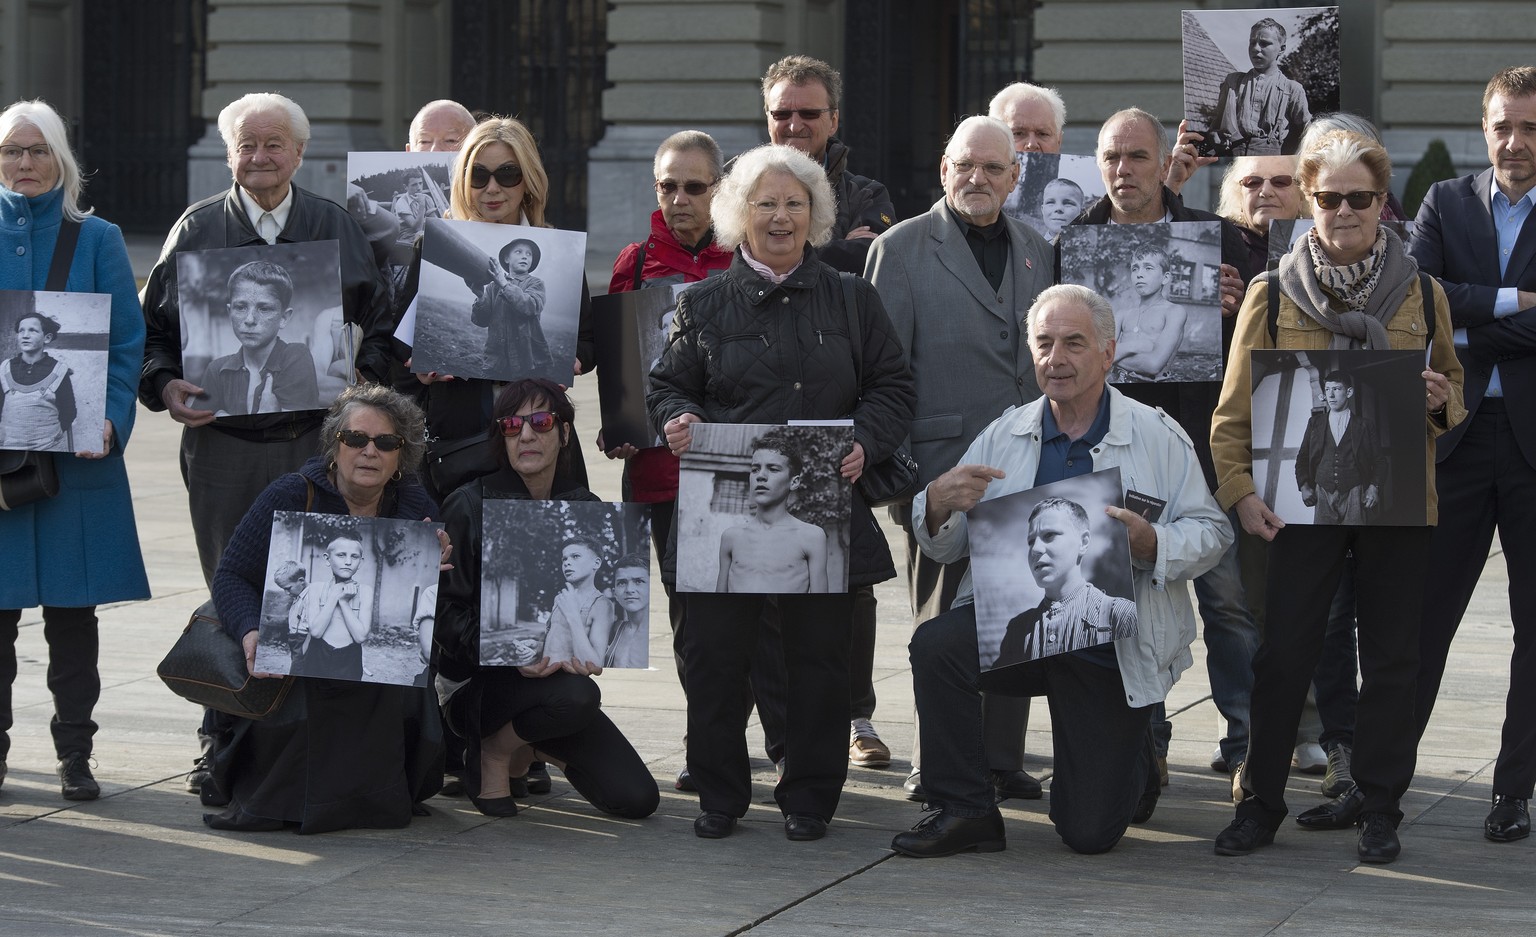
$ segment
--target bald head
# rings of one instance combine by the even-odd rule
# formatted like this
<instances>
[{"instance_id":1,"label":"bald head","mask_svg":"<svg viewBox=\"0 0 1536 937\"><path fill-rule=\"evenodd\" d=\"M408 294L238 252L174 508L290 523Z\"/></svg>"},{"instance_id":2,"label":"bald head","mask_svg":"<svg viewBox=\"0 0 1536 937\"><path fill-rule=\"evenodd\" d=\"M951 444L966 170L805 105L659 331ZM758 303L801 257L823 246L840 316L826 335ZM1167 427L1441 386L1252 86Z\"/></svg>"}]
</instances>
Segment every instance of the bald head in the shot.
<instances>
[{"instance_id":1,"label":"bald head","mask_svg":"<svg viewBox=\"0 0 1536 937\"><path fill-rule=\"evenodd\" d=\"M475 124L474 118L464 106L452 100L441 99L430 102L418 111L410 125L407 150L417 152L439 151L444 152L458 152L463 141Z\"/></svg>"}]
</instances>

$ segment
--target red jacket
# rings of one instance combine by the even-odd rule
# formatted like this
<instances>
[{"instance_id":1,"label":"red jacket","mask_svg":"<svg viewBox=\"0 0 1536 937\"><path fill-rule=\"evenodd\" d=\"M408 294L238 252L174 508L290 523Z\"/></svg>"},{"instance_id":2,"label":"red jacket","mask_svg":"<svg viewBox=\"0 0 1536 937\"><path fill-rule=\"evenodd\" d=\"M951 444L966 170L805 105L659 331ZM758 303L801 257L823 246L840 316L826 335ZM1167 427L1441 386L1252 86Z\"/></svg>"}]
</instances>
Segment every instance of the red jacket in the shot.
<instances>
[{"instance_id":1,"label":"red jacket","mask_svg":"<svg viewBox=\"0 0 1536 937\"><path fill-rule=\"evenodd\" d=\"M711 241L696 255L677 241L664 222L660 209L652 213L650 237L644 242L644 265L640 273L641 286L696 282L731 266L732 254ZM641 502L671 501L676 498L679 460L664 446L642 449L626 465L630 491L629 500ZM610 293L629 291L636 288L636 267L642 247L642 243L632 243L623 249L615 262L609 289Z\"/></svg>"}]
</instances>

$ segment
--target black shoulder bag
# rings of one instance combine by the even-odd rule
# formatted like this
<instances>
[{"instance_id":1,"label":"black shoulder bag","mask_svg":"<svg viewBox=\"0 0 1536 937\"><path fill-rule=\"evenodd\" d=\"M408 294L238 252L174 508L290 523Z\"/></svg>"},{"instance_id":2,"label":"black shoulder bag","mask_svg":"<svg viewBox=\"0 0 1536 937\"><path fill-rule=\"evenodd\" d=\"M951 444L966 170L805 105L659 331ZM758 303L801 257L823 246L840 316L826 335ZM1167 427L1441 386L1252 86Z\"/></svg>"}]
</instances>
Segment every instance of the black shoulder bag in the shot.
<instances>
[{"instance_id":1,"label":"black shoulder bag","mask_svg":"<svg viewBox=\"0 0 1536 937\"><path fill-rule=\"evenodd\" d=\"M919 467L904 442L887 458L877 463L867 461L864 470L856 484L863 499L871 508L906 502L916 493ZM840 276L850 341L854 357L856 378L862 391L862 337L858 319L854 289L855 276L843 271Z\"/></svg>"},{"instance_id":2,"label":"black shoulder bag","mask_svg":"<svg viewBox=\"0 0 1536 937\"><path fill-rule=\"evenodd\" d=\"M10 510L16 507L55 496L58 491L58 476L52 452L0 450L0 510ZM61 222L45 287L45 291L58 292L65 291L80 229L80 222L65 218Z\"/></svg>"}]
</instances>

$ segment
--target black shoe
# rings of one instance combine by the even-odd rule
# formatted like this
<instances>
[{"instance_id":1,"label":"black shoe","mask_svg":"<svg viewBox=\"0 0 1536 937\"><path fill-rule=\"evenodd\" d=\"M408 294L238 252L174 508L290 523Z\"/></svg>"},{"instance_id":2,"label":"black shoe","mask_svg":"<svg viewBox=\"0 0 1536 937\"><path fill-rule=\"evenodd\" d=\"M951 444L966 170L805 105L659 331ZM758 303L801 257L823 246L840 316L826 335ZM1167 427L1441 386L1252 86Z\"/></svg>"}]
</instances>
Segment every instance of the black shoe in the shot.
<instances>
[{"instance_id":1,"label":"black shoe","mask_svg":"<svg viewBox=\"0 0 1536 937\"><path fill-rule=\"evenodd\" d=\"M74 801L96 800L100 795L100 788L90 771L88 754L79 752L66 755L59 761L57 770L61 783L61 792L64 799Z\"/></svg>"},{"instance_id":2,"label":"black shoe","mask_svg":"<svg viewBox=\"0 0 1536 937\"><path fill-rule=\"evenodd\" d=\"M540 794L549 793L552 788L552 781L546 763L539 761L535 761L530 764L525 780L528 793L533 794Z\"/></svg>"},{"instance_id":3,"label":"black shoe","mask_svg":"<svg viewBox=\"0 0 1536 937\"><path fill-rule=\"evenodd\" d=\"M1145 791L1139 799L1130 819L1131 824L1142 824L1147 822L1152 818L1160 796L1160 790Z\"/></svg>"},{"instance_id":4,"label":"black shoe","mask_svg":"<svg viewBox=\"0 0 1536 937\"><path fill-rule=\"evenodd\" d=\"M528 775L509 778L509 788L511 797L519 799L527 798L530 793L530 788L528 782Z\"/></svg>"},{"instance_id":5,"label":"black shoe","mask_svg":"<svg viewBox=\"0 0 1536 937\"><path fill-rule=\"evenodd\" d=\"M1350 788L1346 793L1322 804L1302 812L1294 818L1297 825L1306 830L1341 830L1355 826L1359 818L1365 802L1365 794L1356 786Z\"/></svg>"},{"instance_id":6,"label":"black shoe","mask_svg":"<svg viewBox=\"0 0 1536 937\"><path fill-rule=\"evenodd\" d=\"M812 841L821 839L825 836L827 829L827 823L817 816L806 814L790 814L785 818L784 827L786 838L790 841Z\"/></svg>"},{"instance_id":7,"label":"black shoe","mask_svg":"<svg viewBox=\"0 0 1536 937\"><path fill-rule=\"evenodd\" d=\"M907 796L907 800L918 802L926 801L926 795L922 784L920 771L914 769L903 783L902 787Z\"/></svg>"},{"instance_id":8,"label":"black shoe","mask_svg":"<svg viewBox=\"0 0 1536 937\"><path fill-rule=\"evenodd\" d=\"M678 791L689 792L697 792L697 787L694 782L688 769L686 767L679 772L673 787Z\"/></svg>"},{"instance_id":9,"label":"black shoe","mask_svg":"<svg viewBox=\"0 0 1536 937\"><path fill-rule=\"evenodd\" d=\"M896 853L917 858L933 858L949 856L968 851L995 852L1003 850L1006 846L1005 831L1001 814L995 809L990 815L978 818L965 818L939 811L928 814L909 831L894 836L891 847Z\"/></svg>"},{"instance_id":10,"label":"black shoe","mask_svg":"<svg viewBox=\"0 0 1536 937\"><path fill-rule=\"evenodd\" d=\"M736 819L723 813L712 811L705 811L694 821L694 832L697 837L711 839L721 839L731 835L736 825Z\"/></svg>"},{"instance_id":11,"label":"black shoe","mask_svg":"<svg viewBox=\"0 0 1536 937\"><path fill-rule=\"evenodd\" d=\"M1492 809L1485 820L1484 833L1486 839L1496 842L1514 842L1528 837L1530 833L1530 821L1527 799L1494 794ZM0 777L3 777L3 764L0 764Z\"/></svg>"},{"instance_id":12,"label":"black shoe","mask_svg":"<svg viewBox=\"0 0 1536 937\"><path fill-rule=\"evenodd\" d=\"M1371 863L1390 863L1400 855L1401 847L1394 823L1385 815L1378 813L1361 814L1359 825L1358 854L1361 861Z\"/></svg>"},{"instance_id":13,"label":"black shoe","mask_svg":"<svg viewBox=\"0 0 1536 937\"><path fill-rule=\"evenodd\" d=\"M1256 820L1239 816L1215 838L1214 844L1215 854L1226 856L1243 856L1272 843L1274 839L1274 831Z\"/></svg>"},{"instance_id":14,"label":"black shoe","mask_svg":"<svg viewBox=\"0 0 1536 937\"><path fill-rule=\"evenodd\" d=\"M478 811L484 815L494 817L508 817L515 816L519 811L513 795L494 798L481 798L475 795L471 794L469 798Z\"/></svg>"},{"instance_id":15,"label":"black shoe","mask_svg":"<svg viewBox=\"0 0 1536 937\"><path fill-rule=\"evenodd\" d=\"M465 795L465 788L461 777L451 774L445 774L442 786L439 792L442 796L453 797L461 797Z\"/></svg>"},{"instance_id":16,"label":"black shoe","mask_svg":"<svg viewBox=\"0 0 1536 937\"><path fill-rule=\"evenodd\" d=\"M998 801L1012 798L1029 800L1040 799L1043 795L1043 789L1040 782L1022 770L994 770L990 771L990 777Z\"/></svg>"},{"instance_id":17,"label":"black shoe","mask_svg":"<svg viewBox=\"0 0 1536 937\"><path fill-rule=\"evenodd\" d=\"M1327 752L1327 767L1321 786L1322 793L1328 797L1337 797L1348 792L1354 785L1352 774L1352 746L1340 743Z\"/></svg>"},{"instance_id":18,"label":"black shoe","mask_svg":"<svg viewBox=\"0 0 1536 937\"><path fill-rule=\"evenodd\" d=\"M190 793L201 794L203 782L211 776L211 763L205 754L194 760L194 768L186 775L185 784L186 790Z\"/></svg>"}]
</instances>

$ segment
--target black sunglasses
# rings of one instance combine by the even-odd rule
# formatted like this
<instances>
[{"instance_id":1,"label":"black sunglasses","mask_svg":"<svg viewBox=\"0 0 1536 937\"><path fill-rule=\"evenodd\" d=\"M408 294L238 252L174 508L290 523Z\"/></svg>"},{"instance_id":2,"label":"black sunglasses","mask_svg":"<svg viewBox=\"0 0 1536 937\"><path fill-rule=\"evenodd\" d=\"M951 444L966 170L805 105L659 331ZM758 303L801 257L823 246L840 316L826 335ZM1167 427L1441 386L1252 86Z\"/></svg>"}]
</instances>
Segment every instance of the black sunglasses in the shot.
<instances>
[{"instance_id":1,"label":"black sunglasses","mask_svg":"<svg viewBox=\"0 0 1536 937\"><path fill-rule=\"evenodd\" d=\"M493 170L489 170L479 165L472 166L469 179L471 188L480 189L486 187L493 177L501 188L511 189L522 183L524 177L521 167L512 163L505 163Z\"/></svg>"},{"instance_id":2,"label":"black sunglasses","mask_svg":"<svg viewBox=\"0 0 1536 937\"><path fill-rule=\"evenodd\" d=\"M402 448L406 442L405 438L400 434L389 433L372 436L357 430L342 430L337 432L336 439L348 447L355 449L364 449L371 441L379 452L391 452Z\"/></svg>"},{"instance_id":3,"label":"black sunglasses","mask_svg":"<svg viewBox=\"0 0 1536 937\"><path fill-rule=\"evenodd\" d=\"M706 193L715 183L708 183L696 181L692 181L685 183L680 183L669 181L659 181L654 184L655 191L664 196L673 196L681 188L688 196L700 196Z\"/></svg>"},{"instance_id":4,"label":"black sunglasses","mask_svg":"<svg viewBox=\"0 0 1536 937\"><path fill-rule=\"evenodd\" d=\"M1267 178L1257 175L1248 175L1239 180L1239 184L1246 189L1259 189L1267 180L1274 189L1282 189L1290 187L1294 181L1293 175L1279 175Z\"/></svg>"},{"instance_id":5,"label":"black sunglasses","mask_svg":"<svg viewBox=\"0 0 1536 937\"><path fill-rule=\"evenodd\" d=\"M807 122L817 120L824 114L834 110L831 108L800 108L796 109L781 109L768 111L769 116L776 121L788 121L792 115L798 115L801 120Z\"/></svg>"},{"instance_id":6,"label":"black sunglasses","mask_svg":"<svg viewBox=\"0 0 1536 937\"><path fill-rule=\"evenodd\" d=\"M503 436L512 437L520 435L522 428L525 423L533 428L536 433L542 434L550 432L557 425L558 417L554 413L547 411L536 411L525 415L515 415L503 417L494 421Z\"/></svg>"},{"instance_id":7,"label":"black sunglasses","mask_svg":"<svg viewBox=\"0 0 1536 937\"><path fill-rule=\"evenodd\" d=\"M1346 194L1329 191L1320 191L1311 194L1319 208L1330 211L1338 208L1342 202L1347 202L1352 210L1361 211L1368 209L1382 193L1366 190L1360 190Z\"/></svg>"}]
</instances>

